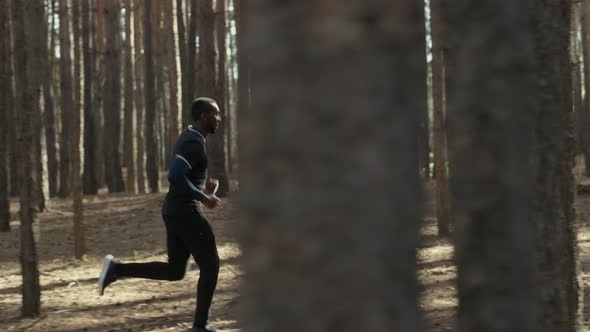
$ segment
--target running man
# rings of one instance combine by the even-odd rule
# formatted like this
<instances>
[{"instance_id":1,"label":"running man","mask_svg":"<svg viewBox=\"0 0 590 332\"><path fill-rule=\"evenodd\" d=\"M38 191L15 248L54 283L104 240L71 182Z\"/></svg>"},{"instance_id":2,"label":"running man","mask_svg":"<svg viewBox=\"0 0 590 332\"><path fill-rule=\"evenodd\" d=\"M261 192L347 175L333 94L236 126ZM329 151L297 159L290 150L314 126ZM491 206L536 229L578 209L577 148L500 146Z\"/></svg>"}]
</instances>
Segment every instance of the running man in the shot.
<instances>
[{"instance_id":1,"label":"running man","mask_svg":"<svg viewBox=\"0 0 590 332\"><path fill-rule=\"evenodd\" d=\"M220 199L215 196L215 190L209 185L205 186L208 162L206 152L206 137L214 133L221 123L219 108L215 100L208 98L198 98L192 103L191 112L193 124L180 135L175 145L173 154L174 158L171 165L168 177L170 185L162 209L163 219L166 227L168 262L129 263L123 264L110 255L105 256L103 269L99 278L99 294L103 295L105 288L115 281L126 277L174 281L184 278L188 257L192 255L200 270L200 275L197 287L196 308L192 331L197 332L210 332L215 330L207 326L209 311L216 286L220 264L213 231L203 211L202 205L211 209L220 205Z\"/></svg>"}]
</instances>

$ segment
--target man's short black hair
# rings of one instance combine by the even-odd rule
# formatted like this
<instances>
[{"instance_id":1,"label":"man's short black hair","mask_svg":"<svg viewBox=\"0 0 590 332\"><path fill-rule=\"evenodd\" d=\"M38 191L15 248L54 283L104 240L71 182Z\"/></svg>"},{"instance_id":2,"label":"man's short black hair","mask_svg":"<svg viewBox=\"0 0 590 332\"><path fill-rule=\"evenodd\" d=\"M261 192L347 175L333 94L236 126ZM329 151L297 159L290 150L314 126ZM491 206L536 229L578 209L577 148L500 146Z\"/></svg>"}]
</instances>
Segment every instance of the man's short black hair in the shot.
<instances>
[{"instance_id":1,"label":"man's short black hair","mask_svg":"<svg viewBox=\"0 0 590 332\"><path fill-rule=\"evenodd\" d=\"M210 112L216 110L215 104L216 105L217 105L216 101L214 99L205 97L201 97L194 100L191 107L191 116L193 121L196 122L199 118L202 112Z\"/></svg>"}]
</instances>

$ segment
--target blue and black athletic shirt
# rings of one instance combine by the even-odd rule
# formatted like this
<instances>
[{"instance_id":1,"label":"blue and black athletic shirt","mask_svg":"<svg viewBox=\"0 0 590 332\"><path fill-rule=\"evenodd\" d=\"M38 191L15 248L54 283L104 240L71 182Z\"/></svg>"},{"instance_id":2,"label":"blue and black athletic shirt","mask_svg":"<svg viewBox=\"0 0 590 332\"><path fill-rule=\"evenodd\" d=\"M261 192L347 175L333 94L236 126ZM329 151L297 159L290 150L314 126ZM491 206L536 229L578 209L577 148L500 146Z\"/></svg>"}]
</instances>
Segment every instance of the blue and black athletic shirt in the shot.
<instances>
[{"instance_id":1,"label":"blue and black athletic shirt","mask_svg":"<svg viewBox=\"0 0 590 332\"><path fill-rule=\"evenodd\" d=\"M173 149L173 158L168 176L169 184L169 191L165 199L163 207L163 213L167 215L173 215L189 213L196 208L200 210L200 202L204 196L204 188L207 175L208 160L206 153L206 139L198 130L192 127L189 127L181 133Z\"/></svg>"}]
</instances>

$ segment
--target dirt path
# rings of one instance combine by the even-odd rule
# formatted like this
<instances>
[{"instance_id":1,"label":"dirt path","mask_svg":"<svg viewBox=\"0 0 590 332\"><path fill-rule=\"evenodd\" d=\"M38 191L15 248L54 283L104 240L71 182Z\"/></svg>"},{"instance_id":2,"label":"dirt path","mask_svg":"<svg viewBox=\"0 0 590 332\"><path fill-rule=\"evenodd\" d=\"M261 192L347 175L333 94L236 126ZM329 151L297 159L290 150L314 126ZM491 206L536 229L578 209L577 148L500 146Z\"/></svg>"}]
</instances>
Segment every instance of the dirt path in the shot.
<instances>
[{"instance_id":1,"label":"dirt path","mask_svg":"<svg viewBox=\"0 0 590 332\"><path fill-rule=\"evenodd\" d=\"M190 271L182 281L169 282L134 279L119 281L109 287L102 298L97 295L96 284L102 258L108 252L127 262L166 260L164 228L160 215L160 210L163 194L147 195L102 195L85 200L85 219L88 253L87 258L80 262L71 258L73 250L70 201L60 200L52 201L52 211L40 214L40 235L38 246L41 274L43 315L36 319L20 319L20 281L18 255L19 230L17 220L12 221L12 233L0 233L0 331L183 331L189 328L192 318L198 273L193 262ZM452 261L452 246L449 241L437 239L435 235L435 221L431 213L427 212L421 246L419 250L419 277L422 285L421 308L425 314L427 331L436 332L455 331L457 303L455 283L456 269ZM229 198L221 209L212 211L208 214L216 233L222 264L219 283L212 311L212 325L226 331L238 331L236 304L238 300L238 284L240 271L236 261L240 253L235 241L235 229L239 221L236 205ZM590 218L590 196L580 196L577 202L577 210L580 223L580 241L585 272L590 269L590 229L588 225ZM585 289L590 281L588 274L584 272L583 276ZM590 301L585 301L589 310ZM429 212L433 206L427 206Z\"/></svg>"}]
</instances>

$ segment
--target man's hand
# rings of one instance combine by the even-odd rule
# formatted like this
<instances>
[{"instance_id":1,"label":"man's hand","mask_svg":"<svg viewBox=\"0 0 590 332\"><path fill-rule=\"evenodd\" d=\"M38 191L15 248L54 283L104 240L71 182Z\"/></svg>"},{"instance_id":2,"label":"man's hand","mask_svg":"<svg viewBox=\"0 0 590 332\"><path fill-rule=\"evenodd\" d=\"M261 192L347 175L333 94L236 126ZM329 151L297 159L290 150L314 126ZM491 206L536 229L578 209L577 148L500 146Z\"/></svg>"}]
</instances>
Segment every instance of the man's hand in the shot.
<instances>
[{"instance_id":1,"label":"man's hand","mask_svg":"<svg viewBox=\"0 0 590 332\"><path fill-rule=\"evenodd\" d=\"M221 201L218 197L213 194L209 195L205 195L201 202L206 207L210 209L213 209L220 205Z\"/></svg>"},{"instance_id":2,"label":"man's hand","mask_svg":"<svg viewBox=\"0 0 590 332\"><path fill-rule=\"evenodd\" d=\"M215 179L209 178L205 186L205 193L209 195L213 194L213 196L216 192L219 186L219 180Z\"/></svg>"}]
</instances>

